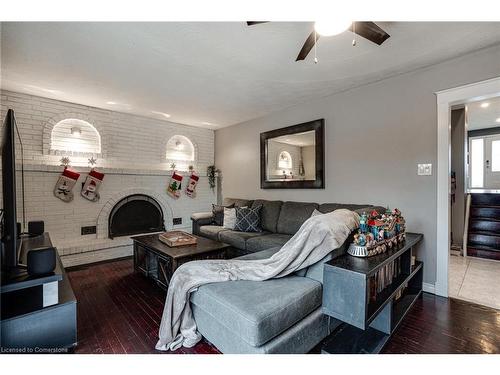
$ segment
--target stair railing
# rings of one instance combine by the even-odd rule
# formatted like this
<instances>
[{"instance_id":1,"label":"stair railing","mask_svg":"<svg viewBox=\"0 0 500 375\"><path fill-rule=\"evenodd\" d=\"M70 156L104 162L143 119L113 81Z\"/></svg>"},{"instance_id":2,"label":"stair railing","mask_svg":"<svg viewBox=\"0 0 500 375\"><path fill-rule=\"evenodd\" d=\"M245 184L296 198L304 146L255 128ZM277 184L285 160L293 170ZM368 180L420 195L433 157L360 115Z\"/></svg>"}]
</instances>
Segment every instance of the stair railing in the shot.
<instances>
[{"instance_id":1,"label":"stair railing","mask_svg":"<svg viewBox=\"0 0 500 375\"><path fill-rule=\"evenodd\" d=\"M465 218L464 228L463 239L463 247L462 245L463 251L463 256L467 258L467 254L468 234L469 218L470 214L471 196L470 192L466 197Z\"/></svg>"}]
</instances>

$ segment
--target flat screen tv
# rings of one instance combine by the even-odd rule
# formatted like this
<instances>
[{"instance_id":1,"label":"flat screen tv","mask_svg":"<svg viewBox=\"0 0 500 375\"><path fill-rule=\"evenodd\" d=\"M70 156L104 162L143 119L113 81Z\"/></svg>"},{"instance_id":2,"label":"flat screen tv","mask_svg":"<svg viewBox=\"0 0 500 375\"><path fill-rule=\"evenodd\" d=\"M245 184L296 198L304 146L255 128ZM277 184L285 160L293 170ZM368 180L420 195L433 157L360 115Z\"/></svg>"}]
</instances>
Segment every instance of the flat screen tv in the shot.
<instances>
[{"instance_id":1,"label":"flat screen tv","mask_svg":"<svg viewBox=\"0 0 500 375\"><path fill-rule=\"evenodd\" d=\"M2 239L2 257L1 261L3 270L10 270L18 265L17 232L16 197L16 181L15 158L15 134L16 122L13 109L9 109L4 122L3 129L1 149L2 163L2 186L3 202Z\"/></svg>"}]
</instances>

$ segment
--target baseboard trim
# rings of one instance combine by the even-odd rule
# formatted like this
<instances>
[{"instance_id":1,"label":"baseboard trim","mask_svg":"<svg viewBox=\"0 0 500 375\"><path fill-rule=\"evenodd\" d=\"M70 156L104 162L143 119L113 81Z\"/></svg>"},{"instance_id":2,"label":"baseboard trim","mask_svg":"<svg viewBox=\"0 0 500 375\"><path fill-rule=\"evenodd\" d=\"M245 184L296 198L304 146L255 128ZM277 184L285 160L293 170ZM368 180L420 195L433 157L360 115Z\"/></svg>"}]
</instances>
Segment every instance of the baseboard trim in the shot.
<instances>
[{"instance_id":1,"label":"baseboard trim","mask_svg":"<svg viewBox=\"0 0 500 375\"><path fill-rule=\"evenodd\" d=\"M132 256L133 252L133 245L126 245L114 248L92 251L69 255L64 255L60 257L63 265L66 268L95 263L107 260L118 259L123 258L128 256Z\"/></svg>"},{"instance_id":2,"label":"baseboard trim","mask_svg":"<svg viewBox=\"0 0 500 375\"><path fill-rule=\"evenodd\" d=\"M435 284L427 283L424 282L422 286L423 291L428 293L435 294Z\"/></svg>"}]
</instances>

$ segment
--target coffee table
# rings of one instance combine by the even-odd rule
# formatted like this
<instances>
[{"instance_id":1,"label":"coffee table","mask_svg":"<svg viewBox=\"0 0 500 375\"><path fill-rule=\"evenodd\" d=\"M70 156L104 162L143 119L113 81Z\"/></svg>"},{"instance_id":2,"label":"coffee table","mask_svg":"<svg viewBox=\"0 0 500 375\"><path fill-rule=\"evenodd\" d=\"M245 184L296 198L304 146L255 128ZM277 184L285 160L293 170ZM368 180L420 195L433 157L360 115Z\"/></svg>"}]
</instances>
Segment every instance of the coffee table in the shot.
<instances>
[{"instance_id":1,"label":"coffee table","mask_svg":"<svg viewBox=\"0 0 500 375\"><path fill-rule=\"evenodd\" d=\"M198 236L196 236L198 241L196 245L191 245L175 247L170 247L159 240L159 233L136 236L131 237L133 241L134 255L134 270L142 273L146 276L154 280L163 288L167 289L171 278L176 269L181 265L187 262L195 260L214 259L226 259L227 253L231 246L225 243Z\"/></svg>"}]
</instances>

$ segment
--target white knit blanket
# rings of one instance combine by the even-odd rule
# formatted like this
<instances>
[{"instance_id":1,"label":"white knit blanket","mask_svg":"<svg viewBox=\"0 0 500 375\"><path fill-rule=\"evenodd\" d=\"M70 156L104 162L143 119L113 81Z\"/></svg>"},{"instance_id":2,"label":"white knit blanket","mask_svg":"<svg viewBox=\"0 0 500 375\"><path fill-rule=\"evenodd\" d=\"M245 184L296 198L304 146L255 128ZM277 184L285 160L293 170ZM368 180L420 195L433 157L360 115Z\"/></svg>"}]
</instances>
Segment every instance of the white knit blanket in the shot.
<instances>
[{"instance_id":1,"label":"white knit blanket","mask_svg":"<svg viewBox=\"0 0 500 375\"><path fill-rule=\"evenodd\" d=\"M207 260L187 262L176 270L170 281L159 332L159 340L155 348L159 350L176 350L182 346L187 347L192 347L200 341L202 337L197 330L196 322L193 317L189 301L191 293L203 284L236 280L244 280L261 281L273 278L280 278L318 262L329 253L342 245L353 230L359 226L359 215L351 210L339 209L327 214L314 216L305 221L296 234L277 252L271 258L256 260Z\"/></svg>"}]
</instances>

